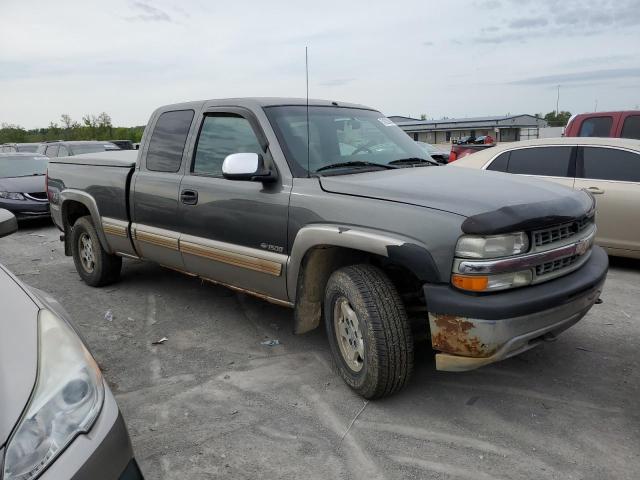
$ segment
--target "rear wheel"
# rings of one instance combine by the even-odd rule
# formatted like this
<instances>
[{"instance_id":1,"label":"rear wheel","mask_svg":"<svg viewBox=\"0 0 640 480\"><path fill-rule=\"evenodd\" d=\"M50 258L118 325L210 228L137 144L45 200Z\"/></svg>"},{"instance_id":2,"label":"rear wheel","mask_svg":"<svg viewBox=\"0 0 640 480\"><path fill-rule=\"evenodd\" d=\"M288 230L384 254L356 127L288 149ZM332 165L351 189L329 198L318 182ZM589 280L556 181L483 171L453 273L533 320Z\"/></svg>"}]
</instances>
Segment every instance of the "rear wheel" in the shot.
<instances>
[{"instance_id":1,"label":"rear wheel","mask_svg":"<svg viewBox=\"0 0 640 480\"><path fill-rule=\"evenodd\" d=\"M331 275L325 291L324 310L325 324L331 349L339 372L346 383L359 394L368 399L380 398L394 393L406 385L411 375L413 367L413 339L404 306L396 289L384 272L374 266L363 264L339 269Z\"/></svg>"},{"instance_id":2,"label":"rear wheel","mask_svg":"<svg viewBox=\"0 0 640 480\"><path fill-rule=\"evenodd\" d=\"M71 241L72 253L76 269L84 282L91 286L98 287L115 282L118 278L121 270L122 262L121 256L112 255L105 251L100 242L95 228L89 216L85 216L78 219L73 226L71 232Z\"/></svg>"}]
</instances>

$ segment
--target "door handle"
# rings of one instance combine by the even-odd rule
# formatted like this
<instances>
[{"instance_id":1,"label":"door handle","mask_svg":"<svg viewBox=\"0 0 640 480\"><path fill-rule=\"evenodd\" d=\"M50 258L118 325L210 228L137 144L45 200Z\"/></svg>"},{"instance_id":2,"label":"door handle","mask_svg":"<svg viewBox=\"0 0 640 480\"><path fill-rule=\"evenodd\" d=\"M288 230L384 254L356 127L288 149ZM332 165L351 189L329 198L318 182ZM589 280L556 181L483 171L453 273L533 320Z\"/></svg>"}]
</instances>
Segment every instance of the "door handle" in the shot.
<instances>
[{"instance_id":1,"label":"door handle","mask_svg":"<svg viewBox=\"0 0 640 480\"><path fill-rule=\"evenodd\" d=\"M594 186L586 188L587 191L595 195L600 194L604 194L605 192L604 190L598 187L595 187Z\"/></svg>"},{"instance_id":2,"label":"door handle","mask_svg":"<svg viewBox=\"0 0 640 480\"><path fill-rule=\"evenodd\" d=\"M197 204L198 200L198 192L194 190L182 190L181 194L180 195L180 199L183 204L192 205L193 205Z\"/></svg>"}]
</instances>

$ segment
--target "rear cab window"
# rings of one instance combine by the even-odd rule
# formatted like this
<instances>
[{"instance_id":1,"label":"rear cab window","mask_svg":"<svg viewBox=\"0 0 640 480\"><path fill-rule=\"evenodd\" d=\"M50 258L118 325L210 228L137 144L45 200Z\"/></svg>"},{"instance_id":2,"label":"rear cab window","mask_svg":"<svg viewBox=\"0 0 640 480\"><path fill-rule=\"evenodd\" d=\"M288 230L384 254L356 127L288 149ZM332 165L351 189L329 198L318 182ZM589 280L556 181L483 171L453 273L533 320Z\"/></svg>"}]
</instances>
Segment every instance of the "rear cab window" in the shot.
<instances>
[{"instance_id":1,"label":"rear cab window","mask_svg":"<svg viewBox=\"0 0 640 480\"><path fill-rule=\"evenodd\" d=\"M194 110L178 110L165 112L160 115L155 125L146 155L146 168L151 171L175 173L179 171L186 142L194 115Z\"/></svg>"},{"instance_id":2,"label":"rear cab window","mask_svg":"<svg viewBox=\"0 0 640 480\"><path fill-rule=\"evenodd\" d=\"M623 138L640 139L640 115L628 115L624 120L620 136Z\"/></svg>"},{"instance_id":3,"label":"rear cab window","mask_svg":"<svg viewBox=\"0 0 640 480\"><path fill-rule=\"evenodd\" d=\"M600 117L593 117L583 120L578 135L580 137L609 137L611 134L611 130L613 122L613 118L610 116L602 116Z\"/></svg>"}]
</instances>

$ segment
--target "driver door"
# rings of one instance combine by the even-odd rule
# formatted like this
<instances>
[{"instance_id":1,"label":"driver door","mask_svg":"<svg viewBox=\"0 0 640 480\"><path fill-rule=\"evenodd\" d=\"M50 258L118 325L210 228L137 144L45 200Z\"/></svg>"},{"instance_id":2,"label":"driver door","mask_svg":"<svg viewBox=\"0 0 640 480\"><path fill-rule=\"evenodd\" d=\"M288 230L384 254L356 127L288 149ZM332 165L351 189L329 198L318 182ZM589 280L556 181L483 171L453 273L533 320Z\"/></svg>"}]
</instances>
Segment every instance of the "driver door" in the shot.
<instances>
[{"instance_id":1,"label":"driver door","mask_svg":"<svg viewBox=\"0 0 640 480\"><path fill-rule=\"evenodd\" d=\"M285 268L288 256L287 227L290 185L283 185L281 175L273 184L256 181L228 180L222 176L222 163L225 157L234 153L257 153L263 155L266 165L275 169L258 122L248 109L229 107L216 107L206 110L202 117L198 136L190 156L190 165L181 182L179 213L181 220L181 251L185 269L211 280L279 300L287 300Z\"/></svg>"}]
</instances>

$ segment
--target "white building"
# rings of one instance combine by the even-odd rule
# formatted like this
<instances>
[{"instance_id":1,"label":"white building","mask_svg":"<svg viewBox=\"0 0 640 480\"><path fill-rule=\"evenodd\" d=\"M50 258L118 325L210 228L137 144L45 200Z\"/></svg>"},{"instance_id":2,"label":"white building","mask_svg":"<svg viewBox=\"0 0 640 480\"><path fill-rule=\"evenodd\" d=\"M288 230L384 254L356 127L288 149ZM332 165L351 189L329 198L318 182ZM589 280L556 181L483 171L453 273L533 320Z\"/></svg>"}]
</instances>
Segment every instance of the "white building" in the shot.
<instances>
[{"instance_id":1,"label":"white building","mask_svg":"<svg viewBox=\"0 0 640 480\"><path fill-rule=\"evenodd\" d=\"M539 138L541 128L547 127L547 123L544 119L526 114L509 116L493 116L469 118L433 120L421 120L399 116L389 116L391 120L410 135L415 140L433 144L442 143L449 143L453 140L469 136L478 136L489 135L499 142L525 140Z\"/></svg>"}]
</instances>

